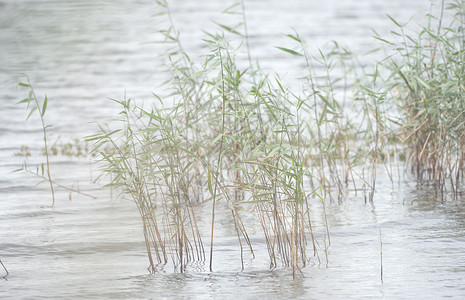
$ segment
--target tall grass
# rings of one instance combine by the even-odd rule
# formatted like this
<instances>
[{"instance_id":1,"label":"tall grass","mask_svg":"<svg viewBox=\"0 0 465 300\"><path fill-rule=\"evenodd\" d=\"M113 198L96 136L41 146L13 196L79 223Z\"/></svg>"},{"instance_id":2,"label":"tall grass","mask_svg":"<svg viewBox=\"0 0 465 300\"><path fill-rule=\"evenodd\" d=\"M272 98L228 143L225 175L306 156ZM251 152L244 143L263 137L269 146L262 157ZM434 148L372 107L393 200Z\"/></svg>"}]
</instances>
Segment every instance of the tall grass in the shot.
<instances>
[{"instance_id":1,"label":"tall grass","mask_svg":"<svg viewBox=\"0 0 465 300\"><path fill-rule=\"evenodd\" d=\"M132 99L112 99L122 108L117 120L109 127L99 126L99 133L86 138L94 143L91 152L99 157L102 169L110 178L108 186L134 201L141 217L150 270L154 272L170 262L176 271L185 272L192 262L208 263L209 270L214 271L215 240L218 210L227 207L236 234L243 270L246 251L253 257L254 250L243 215L251 212L260 226L265 240L271 268L283 266L292 268L294 276L315 257L321 263L312 217L312 201L321 202L325 213L326 199L343 201L349 190L363 191L367 202L374 202L378 167L384 166L393 181L392 159L408 153L408 162L418 179L431 181L443 191L447 179L454 192L458 193L463 175L464 142L463 65L463 1L456 1L450 6L457 22L442 28L442 19L436 24L430 15L417 37L406 34L403 26L392 18L399 31L394 33L402 39L399 45L377 36L395 53L371 66L363 66L354 54L335 43L329 51L310 52L304 40L295 32L287 35L295 47L277 47L305 63L305 75L300 81L302 89L296 92L288 88L278 74L265 74L253 60L249 43L244 0L229 9L240 7L243 23L234 26L220 25L218 33L205 33L205 55L193 60L185 50L172 18L168 2L157 1L160 12L157 16L168 21L167 27L159 31L161 43L167 47L162 56L164 73L168 76L162 90L154 94L153 106L141 105ZM197 208L207 206L211 212L208 233L201 231ZM324 215L324 252L328 263L328 248L331 243L327 219ZM34 98L43 122L46 100L41 110L33 91L24 102L30 103ZM245 44L248 64L244 66L237 60ZM47 174L53 191L47 155Z\"/></svg>"},{"instance_id":2,"label":"tall grass","mask_svg":"<svg viewBox=\"0 0 465 300\"><path fill-rule=\"evenodd\" d=\"M35 111L38 111L41 123L43 136L44 145L46 160L46 164L45 168L43 163L41 166L41 171L37 170L36 174L40 176L45 178L46 173L46 178L49 183L52 197L52 205L56 204L55 203L55 193L52 179L50 169L49 151L47 135L47 128L52 127L49 125L45 125L44 117L47 107L48 99L46 95L41 105L38 99L32 86L28 76L25 75L26 82L20 82L17 86L29 89L28 97L18 102L18 104L25 104L28 111L28 115L26 119L27 121ZM22 170L32 173L27 167L27 165L24 165Z\"/></svg>"},{"instance_id":3,"label":"tall grass","mask_svg":"<svg viewBox=\"0 0 465 300\"><path fill-rule=\"evenodd\" d=\"M452 1L446 8L443 0L439 19L429 15L424 19L421 29L416 35L406 33L403 25L392 19L393 23L398 29L394 34L401 38L399 43L384 40L394 51L392 57L386 61L385 66L390 72L390 76L384 81L390 102L397 104L402 120L402 143L406 145L408 152L408 161L412 171L421 182L431 184L443 193L448 188L455 194L460 192L463 181L465 141L464 89L463 80L465 76L464 61L464 23L465 1ZM452 16L450 24L445 26L444 14Z\"/></svg>"},{"instance_id":4,"label":"tall grass","mask_svg":"<svg viewBox=\"0 0 465 300\"><path fill-rule=\"evenodd\" d=\"M158 104L146 109L129 100L114 100L124 108L120 114L120 128L115 130L101 128L101 133L91 136L86 140L96 142L92 152L101 154L104 171L111 175L111 186L119 188L123 194L131 197L136 203L143 221L151 272L171 260L176 269L183 272L191 261L206 261L205 244L197 223L196 206L211 204L209 269L213 270L216 204L221 200L227 203L237 235L242 262L245 248L254 256L253 248L239 208L245 205L251 208L262 228L266 241L271 267L291 266L295 276L311 257L307 252L307 242L312 243L313 255L317 255L317 245L312 228L309 200L317 194L303 184L311 174L306 163L310 144L304 134L305 128L302 124L302 101L283 86L278 78L272 78L262 73L256 64L242 70L236 62L236 49L228 39L229 34L238 34L237 30L222 25L227 33L209 34L205 41L209 51L200 65L195 65L183 48L174 24L162 32L164 41L170 45L166 58L167 73L172 77L166 82L169 93L166 97L155 95ZM165 13L171 16L167 3L159 2Z\"/></svg>"},{"instance_id":5,"label":"tall grass","mask_svg":"<svg viewBox=\"0 0 465 300\"><path fill-rule=\"evenodd\" d=\"M21 100L16 104L21 104L26 105L27 113L26 121L36 112L38 112L41 124L42 135L44 144L43 153L45 156L46 161L37 165L35 169L31 168L26 161L24 161L22 167L13 171L14 172L24 172L32 175L49 184L52 197L52 207L55 203L55 189L60 188L69 191L69 197L71 200L71 194L75 193L95 199L96 197L80 190L60 183L52 179L50 164L50 157L58 154L57 140L54 144L50 145L47 132L52 125L45 125L45 115L48 104L48 99L46 95L43 101L40 101L37 96L28 76L24 74L26 81L18 83L18 87L28 89L28 97ZM65 145L61 146L61 154L69 156L80 156L87 152L87 145L81 145L80 141L76 139L73 144L69 143ZM18 155L27 157L31 155L28 146L23 146L20 153Z\"/></svg>"}]
</instances>

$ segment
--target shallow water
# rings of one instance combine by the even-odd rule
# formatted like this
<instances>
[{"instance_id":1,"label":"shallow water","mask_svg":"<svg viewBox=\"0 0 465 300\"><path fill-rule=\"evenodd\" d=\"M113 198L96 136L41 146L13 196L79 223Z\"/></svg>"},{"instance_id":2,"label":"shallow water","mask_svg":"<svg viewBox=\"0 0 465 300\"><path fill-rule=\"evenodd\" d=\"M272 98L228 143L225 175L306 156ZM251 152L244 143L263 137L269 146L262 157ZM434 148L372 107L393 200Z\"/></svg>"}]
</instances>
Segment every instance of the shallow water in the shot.
<instances>
[{"instance_id":1,"label":"shallow water","mask_svg":"<svg viewBox=\"0 0 465 300\"><path fill-rule=\"evenodd\" d=\"M26 91L15 88L21 73L28 73L39 95L48 94L47 124L52 124L50 140L80 137L93 133L96 126L88 122L113 117L120 110L109 98L133 97L141 101L152 101L151 93L163 78L157 68L158 45L144 43L156 39L157 21L150 16L156 11L152 0L131 1L53 1L0 1L0 257L11 274L4 280L0 280L0 299L54 298L109 299L147 298L158 299L187 298L255 298L259 297L308 299L335 298L460 298L465 296L465 209L462 200L438 202L432 194L416 186L407 176L393 185L381 174L374 205L366 204L363 195L354 195L341 204L328 203L327 210L331 239L327 264L322 250L319 259L312 259L313 265L302 270L304 275L293 281L291 269L268 269L266 247L258 229L250 229L257 257L254 261L246 256L246 270L241 272L237 241L226 215L219 215L213 273L201 264L192 265L186 274L173 273L169 267L155 274L149 274L141 225L135 205L131 201L119 200L93 182L99 174L84 158L53 157L52 172L56 181L77 187L98 197L94 199L58 190L54 208L46 184L36 185L37 179L28 175L10 172L20 167L25 158L15 155L22 145L28 145L33 155L27 159L29 165L43 161L40 126L34 118L25 122L25 108L14 104L26 96ZM392 24L385 16L385 12L405 23L412 15L416 21L429 10L429 1L337 1L251 1L246 1L253 59L259 59L263 68L286 73L289 81L300 71L301 62L288 57L273 46L287 44L281 34L295 28L312 47L323 47L325 42L334 39L346 44L356 52L363 52L375 46L370 27L382 34L392 29ZM172 1L173 16L186 48L196 54L202 52L202 29L212 30L211 19L221 21L220 12L228 5L218 1L179 1ZM313 203L315 226L321 246L324 227L320 204ZM380 277L380 231L383 244L383 283ZM209 221L208 210L199 216Z\"/></svg>"}]
</instances>

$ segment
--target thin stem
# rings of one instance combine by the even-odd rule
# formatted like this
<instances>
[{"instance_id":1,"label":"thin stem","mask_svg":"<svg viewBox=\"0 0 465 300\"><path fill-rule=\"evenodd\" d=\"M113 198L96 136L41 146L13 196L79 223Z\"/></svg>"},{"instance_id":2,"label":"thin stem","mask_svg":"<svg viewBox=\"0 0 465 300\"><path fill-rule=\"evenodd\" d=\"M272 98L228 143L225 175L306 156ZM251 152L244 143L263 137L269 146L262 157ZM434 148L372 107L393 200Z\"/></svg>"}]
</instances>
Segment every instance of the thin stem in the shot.
<instances>
[{"instance_id":1,"label":"thin stem","mask_svg":"<svg viewBox=\"0 0 465 300\"><path fill-rule=\"evenodd\" d=\"M1 259L0 258L0 263L6 272L6 275L2 277L5 278L9 275L9 272L3 263Z\"/></svg>"},{"instance_id":2,"label":"thin stem","mask_svg":"<svg viewBox=\"0 0 465 300\"><path fill-rule=\"evenodd\" d=\"M383 283L383 255L382 244L382 240L381 229L379 229L380 248L380 275L381 283Z\"/></svg>"},{"instance_id":3,"label":"thin stem","mask_svg":"<svg viewBox=\"0 0 465 300\"><path fill-rule=\"evenodd\" d=\"M218 49L219 54L221 69L222 91L222 125L221 134L222 134L219 153L217 167L217 174L215 182L214 192L212 196L213 197L212 212L211 234L210 257L210 263L209 267L211 273L212 271L213 252L214 234L215 209L216 203L216 193L218 185L219 175L222 159L222 155L224 142L225 126L225 116L226 98L225 91L224 72L224 68L222 59L221 48Z\"/></svg>"},{"instance_id":4,"label":"thin stem","mask_svg":"<svg viewBox=\"0 0 465 300\"><path fill-rule=\"evenodd\" d=\"M243 20L244 27L245 37L247 52L248 57L249 67L252 68L252 61L250 47L249 42L249 38L247 22L245 5L245 1L243 0L241 0L241 4Z\"/></svg>"},{"instance_id":5,"label":"thin stem","mask_svg":"<svg viewBox=\"0 0 465 300\"><path fill-rule=\"evenodd\" d=\"M48 147L46 127L44 122L43 113L43 112L39 104L37 97L28 77L26 76L27 80L27 84L28 84L33 95L34 100L36 104L37 110L38 110L41 122L43 134L44 143L46 159L47 171L46 169L48 180L50 185L52 196L52 206L54 206L55 200L54 190L53 183L51 176L49 158Z\"/></svg>"}]
</instances>

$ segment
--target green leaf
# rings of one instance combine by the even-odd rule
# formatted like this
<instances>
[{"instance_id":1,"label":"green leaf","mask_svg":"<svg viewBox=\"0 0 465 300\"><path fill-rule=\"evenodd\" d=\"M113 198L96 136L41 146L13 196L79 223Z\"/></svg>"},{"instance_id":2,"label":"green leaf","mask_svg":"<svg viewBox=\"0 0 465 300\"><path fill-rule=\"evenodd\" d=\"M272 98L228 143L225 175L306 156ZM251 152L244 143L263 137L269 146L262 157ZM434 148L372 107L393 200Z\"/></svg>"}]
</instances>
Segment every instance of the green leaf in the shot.
<instances>
[{"instance_id":1,"label":"green leaf","mask_svg":"<svg viewBox=\"0 0 465 300\"><path fill-rule=\"evenodd\" d=\"M277 146L273 149L270 151L266 157L267 158L273 157L277 152L281 150L281 148L279 145Z\"/></svg>"},{"instance_id":2,"label":"green leaf","mask_svg":"<svg viewBox=\"0 0 465 300\"><path fill-rule=\"evenodd\" d=\"M35 111L36 109L37 111L37 106L36 106L32 107L32 108L29 113L26 119L27 121Z\"/></svg>"},{"instance_id":3,"label":"green leaf","mask_svg":"<svg viewBox=\"0 0 465 300\"><path fill-rule=\"evenodd\" d=\"M234 29L225 25L221 24L217 24L217 25L226 30L229 32L230 32L239 36L243 36L243 35Z\"/></svg>"},{"instance_id":4,"label":"green leaf","mask_svg":"<svg viewBox=\"0 0 465 300\"><path fill-rule=\"evenodd\" d=\"M19 85L17 86L26 87L30 87L30 84L26 84L26 83L21 82L17 84Z\"/></svg>"},{"instance_id":5,"label":"green leaf","mask_svg":"<svg viewBox=\"0 0 465 300\"><path fill-rule=\"evenodd\" d=\"M284 94L285 92L285 91L282 85L278 79L278 78L275 77L275 81L276 81L280 89Z\"/></svg>"},{"instance_id":6,"label":"green leaf","mask_svg":"<svg viewBox=\"0 0 465 300\"><path fill-rule=\"evenodd\" d=\"M47 106L48 99L46 95L45 97L44 102L43 104L41 117L42 116L43 117L45 113Z\"/></svg>"},{"instance_id":7,"label":"green leaf","mask_svg":"<svg viewBox=\"0 0 465 300\"><path fill-rule=\"evenodd\" d=\"M223 136L225 134L221 133L210 143L213 145L219 141Z\"/></svg>"},{"instance_id":8,"label":"green leaf","mask_svg":"<svg viewBox=\"0 0 465 300\"><path fill-rule=\"evenodd\" d=\"M420 78L421 77L416 76L417 81L427 89L430 90L431 88L427 83Z\"/></svg>"},{"instance_id":9,"label":"green leaf","mask_svg":"<svg viewBox=\"0 0 465 300\"><path fill-rule=\"evenodd\" d=\"M385 15L395 24L399 27L404 27L401 25L394 19L388 14Z\"/></svg>"},{"instance_id":10,"label":"green leaf","mask_svg":"<svg viewBox=\"0 0 465 300\"><path fill-rule=\"evenodd\" d=\"M288 53L292 55L299 56L303 56L303 55L293 50L286 48L276 46L276 48Z\"/></svg>"},{"instance_id":11,"label":"green leaf","mask_svg":"<svg viewBox=\"0 0 465 300\"><path fill-rule=\"evenodd\" d=\"M105 136L106 138L116 133L121 131L123 129L118 129L116 130L109 132L111 133L106 133Z\"/></svg>"},{"instance_id":12,"label":"green leaf","mask_svg":"<svg viewBox=\"0 0 465 300\"><path fill-rule=\"evenodd\" d=\"M284 36L286 36L298 42L298 43L302 43L302 40L297 36L295 36L291 34L287 34Z\"/></svg>"},{"instance_id":13,"label":"green leaf","mask_svg":"<svg viewBox=\"0 0 465 300\"><path fill-rule=\"evenodd\" d=\"M167 14L167 12L163 11L164 12L155 13L157 14L152 14L151 17L155 17L162 16Z\"/></svg>"},{"instance_id":14,"label":"green leaf","mask_svg":"<svg viewBox=\"0 0 465 300\"><path fill-rule=\"evenodd\" d=\"M380 41L390 45L394 45L393 43L379 37L375 36L373 36L374 38Z\"/></svg>"},{"instance_id":15,"label":"green leaf","mask_svg":"<svg viewBox=\"0 0 465 300\"><path fill-rule=\"evenodd\" d=\"M29 103L30 102L30 98L25 98L20 101L15 104L27 103L25 102Z\"/></svg>"},{"instance_id":16,"label":"green leaf","mask_svg":"<svg viewBox=\"0 0 465 300\"><path fill-rule=\"evenodd\" d=\"M238 3L235 3L233 4L224 10L222 13L227 14L240 14L240 12L237 12L233 11L234 8L242 4Z\"/></svg>"}]
</instances>

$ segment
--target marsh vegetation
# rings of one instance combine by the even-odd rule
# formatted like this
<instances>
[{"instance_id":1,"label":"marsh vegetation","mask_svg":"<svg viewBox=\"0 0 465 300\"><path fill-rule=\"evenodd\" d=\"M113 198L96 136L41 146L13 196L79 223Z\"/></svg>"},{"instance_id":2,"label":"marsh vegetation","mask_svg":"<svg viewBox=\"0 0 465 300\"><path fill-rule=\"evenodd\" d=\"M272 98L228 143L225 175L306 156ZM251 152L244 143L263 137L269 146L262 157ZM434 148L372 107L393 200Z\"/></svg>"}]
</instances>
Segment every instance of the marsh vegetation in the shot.
<instances>
[{"instance_id":1,"label":"marsh vegetation","mask_svg":"<svg viewBox=\"0 0 465 300\"><path fill-rule=\"evenodd\" d=\"M324 229L315 234L312 217L312 203L319 203L324 209L327 202L343 202L348 193L362 193L367 203L376 201L377 170L384 167L393 183L403 171L401 162L405 161L418 181L433 188L441 198L462 194L465 148L464 125L464 35L463 28L465 5L464 1L453 1L446 9L453 17L447 25L443 16L426 15L418 33L409 33L392 17L394 39L376 35L387 58L368 65L360 62L359 57L334 41L326 50L312 51L296 31L286 35L290 45L279 49L302 60L305 75L297 80L297 90L291 88L279 75L264 72L253 58L248 47L247 23L243 1L229 8L224 12L238 15L238 25L219 24L219 31L205 34L205 55L193 58L184 49L181 38L172 19L168 2L157 1L159 12L156 17L167 21L166 27L159 31L160 42L167 46L160 58L167 79L162 89L153 94L153 104L139 103L132 98L112 99L122 110L111 125L99 125L100 132L85 139L92 144L91 154L99 158L98 164L109 179L107 186L136 202L142 222L150 271L154 272L170 262L177 271L184 272L191 262L207 262L212 272L215 246L215 218L218 209L228 209L235 232L243 269L245 256L254 257L254 246L250 240L244 215L260 225L268 253L270 268L290 267L296 277L301 268L311 263L328 263L327 250L331 243L330 232L324 215ZM48 149L44 116L48 98L40 105L30 83L19 84L31 91L23 103L39 111L43 127L45 149ZM197 210L206 206L210 209L209 235L201 234ZM50 172L48 150L44 150L48 161L42 168L41 175L49 181L54 202L53 183ZM246 54L248 64L237 58Z\"/></svg>"}]
</instances>

